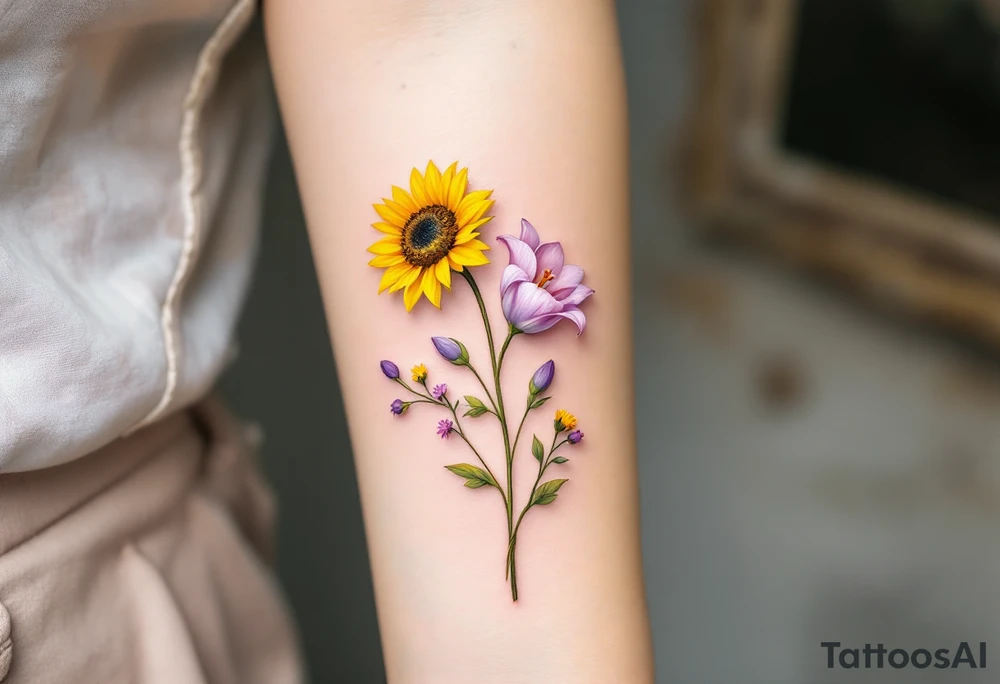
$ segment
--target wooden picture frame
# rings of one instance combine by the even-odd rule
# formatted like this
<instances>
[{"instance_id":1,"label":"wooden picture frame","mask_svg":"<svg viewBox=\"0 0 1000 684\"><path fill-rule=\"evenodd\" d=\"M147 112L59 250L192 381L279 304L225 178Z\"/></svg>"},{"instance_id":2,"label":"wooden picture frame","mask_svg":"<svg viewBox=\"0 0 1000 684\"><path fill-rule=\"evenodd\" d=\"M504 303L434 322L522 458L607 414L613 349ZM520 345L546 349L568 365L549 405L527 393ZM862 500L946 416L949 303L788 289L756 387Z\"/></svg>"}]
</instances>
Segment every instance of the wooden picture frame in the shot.
<instances>
[{"instance_id":1,"label":"wooden picture frame","mask_svg":"<svg viewBox=\"0 0 1000 684\"><path fill-rule=\"evenodd\" d=\"M993 347L1000 347L1000 220L890 183L845 172L782 148L779 139L793 40L794 23L799 0L702 0L698 18L696 96L687 134L686 197L705 231L759 247L793 265L833 278L869 300L911 318L928 321Z\"/></svg>"}]
</instances>

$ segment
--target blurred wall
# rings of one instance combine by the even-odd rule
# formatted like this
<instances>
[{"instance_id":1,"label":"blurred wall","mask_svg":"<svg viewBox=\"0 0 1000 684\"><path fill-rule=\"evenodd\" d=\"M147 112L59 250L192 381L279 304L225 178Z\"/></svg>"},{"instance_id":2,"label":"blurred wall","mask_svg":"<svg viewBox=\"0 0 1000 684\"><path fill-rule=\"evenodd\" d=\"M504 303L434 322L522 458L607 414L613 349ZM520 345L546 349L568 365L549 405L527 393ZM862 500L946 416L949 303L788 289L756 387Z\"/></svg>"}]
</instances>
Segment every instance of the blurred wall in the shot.
<instances>
[{"instance_id":1,"label":"blurred wall","mask_svg":"<svg viewBox=\"0 0 1000 684\"><path fill-rule=\"evenodd\" d=\"M849 681L860 682L989 682L987 671L827 670L821 640L863 647L867 641L905 648L954 648L961 640L999 643L994 576L1000 567L998 465L987 457L998 447L1000 393L990 364L856 308L838 295L754 261L714 252L698 244L671 196L670 163L690 90L691 0L618 0L631 107L636 357L644 552L660 682L676 684L795 684ZM224 381L224 390L239 412L263 424L265 464L281 498L280 574L300 622L314 682L381 682L383 675L356 483L323 314L287 152L280 144L272 165L259 272L240 330L241 354Z\"/></svg>"}]
</instances>

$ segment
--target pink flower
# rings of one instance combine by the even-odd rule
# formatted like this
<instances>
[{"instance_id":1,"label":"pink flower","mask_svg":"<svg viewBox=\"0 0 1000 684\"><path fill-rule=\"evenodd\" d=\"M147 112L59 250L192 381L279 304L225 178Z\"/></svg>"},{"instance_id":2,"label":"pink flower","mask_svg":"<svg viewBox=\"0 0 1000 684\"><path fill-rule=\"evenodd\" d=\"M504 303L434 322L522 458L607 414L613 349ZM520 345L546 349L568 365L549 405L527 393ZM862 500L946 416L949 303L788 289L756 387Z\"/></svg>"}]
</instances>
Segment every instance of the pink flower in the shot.
<instances>
[{"instance_id":1,"label":"pink flower","mask_svg":"<svg viewBox=\"0 0 1000 684\"><path fill-rule=\"evenodd\" d=\"M437 385L433 388L431 393L432 397L436 400L440 400L447 392L448 388L447 384L442 383Z\"/></svg>"},{"instance_id":2,"label":"pink flower","mask_svg":"<svg viewBox=\"0 0 1000 684\"><path fill-rule=\"evenodd\" d=\"M503 272L500 288L503 312L508 322L522 333L537 333L547 330L564 318L576 324L579 335L583 332L587 319L578 306L595 291L581 284L584 274L583 269L576 265L564 264L564 253L560 242L541 243L535 228L526 220L522 219L520 239L506 235L496 238L505 244L510 254L510 262Z\"/></svg>"},{"instance_id":3,"label":"pink flower","mask_svg":"<svg viewBox=\"0 0 1000 684\"><path fill-rule=\"evenodd\" d=\"M438 426L437 433L442 439L446 439L449 435L454 429L452 421L446 419L438 421Z\"/></svg>"}]
</instances>

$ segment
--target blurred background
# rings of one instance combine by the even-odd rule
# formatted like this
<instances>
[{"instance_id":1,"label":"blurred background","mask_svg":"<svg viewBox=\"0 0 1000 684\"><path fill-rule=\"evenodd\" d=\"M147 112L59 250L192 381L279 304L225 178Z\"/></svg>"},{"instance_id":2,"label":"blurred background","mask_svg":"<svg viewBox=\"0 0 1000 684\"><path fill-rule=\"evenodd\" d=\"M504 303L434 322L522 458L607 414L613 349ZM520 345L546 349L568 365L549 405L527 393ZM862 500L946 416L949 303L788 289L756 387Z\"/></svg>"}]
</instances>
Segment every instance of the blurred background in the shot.
<instances>
[{"instance_id":1,"label":"blurred background","mask_svg":"<svg viewBox=\"0 0 1000 684\"><path fill-rule=\"evenodd\" d=\"M702 229L703 213L686 189L703 153L692 131L704 125L705 60L727 44L706 44L704 5L696 0L618 0L630 105L635 352L645 566L659 682L679 684L809 684L823 682L990 682L989 670L827 670L823 640L861 647L867 642L908 649L955 648L960 641L999 643L1000 497L1000 385L995 349L946 326L927 326L820 278L809 268L789 269L767 249L762 256ZM979 246L1000 204L1000 100L1000 42L985 0L803 0L790 29L789 50L777 57L789 79L774 144L816 159L850 177L898 185L918 202L964 205L956 224L974 223ZM258 275L240 328L240 353L222 388L238 412L262 424L266 467L281 500L280 575L301 626L313 682L384 682L356 480L324 318L287 148L279 139L272 160ZM987 265L979 264L973 285L986 298L978 313L954 316L968 328L986 327L995 283ZM890 241L904 253L949 255L947 243L910 242L904 229ZM768 12L769 1L710 2L716 12ZM737 149L739 133L724 128L707 133L714 145ZM925 276L969 271L957 256ZM774 184L766 192L772 205L785 206ZM856 234L867 235L863 219L848 218ZM950 300L933 299L929 307L947 311ZM715 193L726 198L740 194L730 186ZM920 283L926 271L906 271Z\"/></svg>"}]
</instances>

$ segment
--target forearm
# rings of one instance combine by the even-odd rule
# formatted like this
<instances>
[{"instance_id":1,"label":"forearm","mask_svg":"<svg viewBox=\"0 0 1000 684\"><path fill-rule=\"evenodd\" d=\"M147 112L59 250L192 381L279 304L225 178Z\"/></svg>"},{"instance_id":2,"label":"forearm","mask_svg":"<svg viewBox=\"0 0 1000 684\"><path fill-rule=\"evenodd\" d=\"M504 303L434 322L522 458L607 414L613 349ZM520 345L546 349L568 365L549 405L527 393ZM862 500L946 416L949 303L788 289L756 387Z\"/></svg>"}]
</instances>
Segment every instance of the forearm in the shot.
<instances>
[{"instance_id":1,"label":"forearm","mask_svg":"<svg viewBox=\"0 0 1000 684\"><path fill-rule=\"evenodd\" d=\"M333 338L355 451L389 681L395 684L578 682L641 684L652 680L639 551L632 391L624 92L611 3L572 0L487 2L339 2L280 0L266 6L266 28L283 116L288 132ZM397 185L410 190L411 166L423 170L428 159L469 169L467 190L493 189L492 221L478 228L492 263L451 272L438 311L424 294L408 314L402 299L413 305L411 288L376 295L386 268L370 268L368 246L385 237L368 226L385 221L371 209ZM587 326L578 338L572 315L545 332L515 334L500 365L500 353L510 328L500 305L500 279L509 256L498 235L519 235L522 216L535 225L543 241L561 241L567 262L587 269L584 284L597 292L578 305ZM415 400L417 395L378 371L381 359L394 360L410 390L428 394L437 383L447 383L449 405L460 399L458 410L426 396L399 416L389 413L392 399ZM532 373L549 358L557 369L545 405L530 411L514 448ZM461 340L482 383L468 367L447 363L429 341L435 335ZM463 479L441 466L467 462L493 474L498 486L462 487ZM565 441L571 431L554 434L553 413L559 407L576 415L587 438L576 445ZM531 506L534 484L566 478L556 500ZM492 354L476 297L463 275L472 274L493 326ZM518 600L513 603L508 548L514 535ZM465 395L480 397L489 412L468 418ZM409 368L421 362L430 370L426 388L410 379ZM531 454L534 434L545 446L541 465ZM455 426L442 440L434 430L446 418Z\"/></svg>"}]
</instances>

